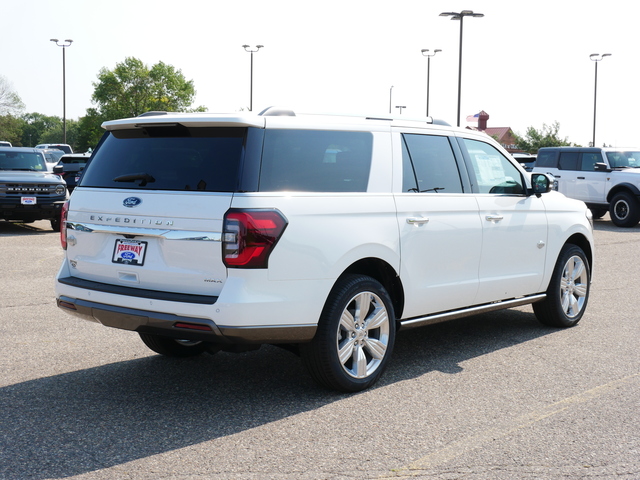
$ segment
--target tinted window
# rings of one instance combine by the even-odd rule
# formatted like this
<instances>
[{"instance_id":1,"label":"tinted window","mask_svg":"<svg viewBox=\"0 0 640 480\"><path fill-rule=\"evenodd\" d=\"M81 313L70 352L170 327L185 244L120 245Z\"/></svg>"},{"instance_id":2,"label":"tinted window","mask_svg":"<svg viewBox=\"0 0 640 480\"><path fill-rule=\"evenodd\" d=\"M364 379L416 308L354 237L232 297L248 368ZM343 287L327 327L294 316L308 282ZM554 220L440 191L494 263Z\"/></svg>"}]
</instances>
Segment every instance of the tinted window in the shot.
<instances>
[{"instance_id":1,"label":"tinted window","mask_svg":"<svg viewBox=\"0 0 640 480\"><path fill-rule=\"evenodd\" d=\"M467 150L475 178L475 190L479 193L504 194L524 194L521 171L496 149L491 145L477 140L464 139L464 144Z\"/></svg>"},{"instance_id":2,"label":"tinted window","mask_svg":"<svg viewBox=\"0 0 640 480\"><path fill-rule=\"evenodd\" d=\"M556 160L557 156L557 151L553 150L551 151L547 151L539 150L535 164L536 167L542 167L557 168Z\"/></svg>"},{"instance_id":3,"label":"tinted window","mask_svg":"<svg viewBox=\"0 0 640 480\"><path fill-rule=\"evenodd\" d=\"M455 193L462 193L463 190L456 161L448 138L443 136L404 134L403 137L407 146L403 150L403 168L404 172L403 185L403 191Z\"/></svg>"},{"instance_id":4,"label":"tinted window","mask_svg":"<svg viewBox=\"0 0 640 480\"><path fill-rule=\"evenodd\" d=\"M4 151L0 153L0 170L13 170L36 171L46 171L47 169L43 154L35 152L10 152Z\"/></svg>"},{"instance_id":5,"label":"tinted window","mask_svg":"<svg viewBox=\"0 0 640 480\"><path fill-rule=\"evenodd\" d=\"M87 156L62 156L59 161L63 163L64 164L82 164L86 163L89 157Z\"/></svg>"},{"instance_id":6,"label":"tinted window","mask_svg":"<svg viewBox=\"0 0 640 480\"><path fill-rule=\"evenodd\" d=\"M246 132L246 128L189 128L178 126L176 127L159 127L112 131L94 153L93 157L86 169L81 182L81 186L154 190L194 190L214 192L233 192L238 184L238 173Z\"/></svg>"},{"instance_id":7,"label":"tinted window","mask_svg":"<svg viewBox=\"0 0 640 480\"><path fill-rule=\"evenodd\" d=\"M558 168L562 170L579 170L578 166L579 152L561 152L560 155Z\"/></svg>"},{"instance_id":8,"label":"tinted window","mask_svg":"<svg viewBox=\"0 0 640 480\"><path fill-rule=\"evenodd\" d=\"M367 188L371 163L372 145L372 134L364 132L325 131L303 130L266 130L265 134L259 187L259 191L300 191L323 192L364 192Z\"/></svg>"},{"instance_id":9,"label":"tinted window","mask_svg":"<svg viewBox=\"0 0 640 480\"><path fill-rule=\"evenodd\" d=\"M62 151L66 153L72 153L71 149L69 145L52 145L51 148L57 149Z\"/></svg>"},{"instance_id":10,"label":"tinted window","mask_svg":"<svg viewBox=\"0 0 640 480\"><path fill-rule=\"evenodd\" d=\"M595 164L599 162L602 163L603 161L602 157L600 153L583 153L581 160L581 171L595 171Z\"/></svg>"},{"instance_id":11,"label":"tinted window","mask_svg":"<svg viewBox=\"0 0 640 480\"><path fill-rule=\"evenodd\" d=\"M402 142L403 175L403 192L418 192L418 185L416 175L413 164L410 157L406 143Z\"/></svg>"}]
</instances>

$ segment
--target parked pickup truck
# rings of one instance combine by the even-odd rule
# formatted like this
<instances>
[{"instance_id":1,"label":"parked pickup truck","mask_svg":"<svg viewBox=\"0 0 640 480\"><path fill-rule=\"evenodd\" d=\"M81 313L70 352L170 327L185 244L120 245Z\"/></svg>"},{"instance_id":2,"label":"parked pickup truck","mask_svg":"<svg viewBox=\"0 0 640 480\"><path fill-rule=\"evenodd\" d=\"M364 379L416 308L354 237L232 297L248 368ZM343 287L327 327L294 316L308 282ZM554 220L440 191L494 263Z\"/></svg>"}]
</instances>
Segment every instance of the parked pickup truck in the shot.
<instances>
[{"instance_id":1,"label":"parked pickup truck","mask_svg":"<svg viewBox=\"0 0 640 480\"><path fill-rule=\"evenodd\" d=\"M90 156L89 152L80 154L67 154L62 156L58 162L53 168L53 173L60 175L66 182L69 193L73 191L77 183L77 181Z\"/></svg>"},{"instance_id":2,"label":"parked pickup truck","mask_svg":"<svg viewBox=\"0 0 640 480\"><path fill-rule=\"evenodd\" d=\"M592 211L594 218L600 218L608 212L613 223L619 227L633 227L640 222L640 149L607 148L555 147L546 147L539 149L535 166L532 172L552 174L555 179L555 188L568 197L584 201Z\"/></svg>"}]
</instances>

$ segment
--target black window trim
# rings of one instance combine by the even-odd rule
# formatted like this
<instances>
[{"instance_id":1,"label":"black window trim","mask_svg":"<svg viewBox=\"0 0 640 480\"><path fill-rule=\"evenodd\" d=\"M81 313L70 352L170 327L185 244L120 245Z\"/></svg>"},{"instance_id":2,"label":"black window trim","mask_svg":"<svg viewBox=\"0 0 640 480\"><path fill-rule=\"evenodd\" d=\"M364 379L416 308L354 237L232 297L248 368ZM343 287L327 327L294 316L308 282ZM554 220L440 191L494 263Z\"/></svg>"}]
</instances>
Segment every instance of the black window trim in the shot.
<instances>
[{"instance_id":1,"label":"black window trim","mask_svg":"<svg viewBox=\"0 0 640 480\"><path fill-rule=\"evenodd\" d=\"M467 194L472 193L472 184L469 177L469 172L462 152L456 138L446 134L443 132L427 132L405 131L401 131L399 132L402 143L402 148L406 150L411 162L411 166L414 174L414 180L417 186L417 175L415 171L415 166L410 151L406 142L405 135L418 135L429 136L446 137L449 142L459 175L462 187L462 194ZM402 193L411 193L432 194L435 192L408 192L402 191ZM403 162L402 157L399 161Z\"/></svg>"}]
</instances>

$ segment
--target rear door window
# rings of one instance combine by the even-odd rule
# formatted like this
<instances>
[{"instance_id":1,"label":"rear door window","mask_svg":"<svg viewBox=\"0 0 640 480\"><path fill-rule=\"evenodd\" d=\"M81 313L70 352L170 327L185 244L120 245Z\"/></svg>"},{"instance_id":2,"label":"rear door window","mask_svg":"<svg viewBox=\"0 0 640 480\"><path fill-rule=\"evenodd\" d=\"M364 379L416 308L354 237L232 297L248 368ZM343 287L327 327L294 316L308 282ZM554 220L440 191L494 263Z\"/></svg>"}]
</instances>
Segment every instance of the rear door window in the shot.
<instances>
[{"instance_id":1,"label":"rear door window","mask_svg":"<svg viewBox=\"0 0 640 480\"><path fill-rule=\"evenodd\" d=\"M111 131L106 137L94 154L82 177L81 186L88 187L151 190L164 190L222 192L233 192L237 188L240 165L247 128L189 128L178 125L169 127L154 127Z\"/></svg>"},{"instance_id":2,"label":"rear door window","mask_svg":"<svg viewBox=\"0 0 640 480\"><path fill-rule=\"evenodd\" d=\"M579 152L561 152L559 160L559 170L579 170L578 165L579 156L580 156Z\"/></svg>"},{"instance_id":3,"label":"rear door window","mask_svg":"<svg viewBox=\"0 0 640 480\"><path fill-rule=\"evenodd\" d=\"M404 141L403 150L403 192L433 193L462 193L463 189L457 164L448 138L444 136L439 136L412 134L403 134Z\"/></svg>"}]
</instances>

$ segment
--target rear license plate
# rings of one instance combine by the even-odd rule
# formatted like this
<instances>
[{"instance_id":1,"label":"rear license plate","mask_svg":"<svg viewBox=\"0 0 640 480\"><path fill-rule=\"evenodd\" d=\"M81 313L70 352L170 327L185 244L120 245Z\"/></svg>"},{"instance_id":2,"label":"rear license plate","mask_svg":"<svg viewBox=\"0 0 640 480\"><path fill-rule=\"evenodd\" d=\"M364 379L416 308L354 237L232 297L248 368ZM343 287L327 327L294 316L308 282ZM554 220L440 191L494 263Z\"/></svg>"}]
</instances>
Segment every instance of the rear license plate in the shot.
<instances>
[{"instance_id":1,"label":"rear license plate","mask_svg":"<svg viewBox=\"0 0 640 480\"><path fill-rule=\"evenodd\" d=\"M147 242L127 239L116 239L112 261L114 263L141 266L143 265L146 253Z\"/></svg>"}]
</instances>

